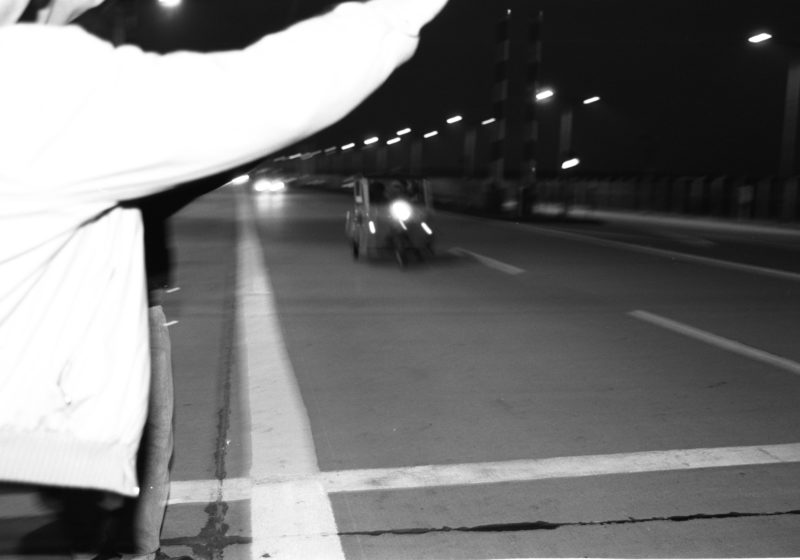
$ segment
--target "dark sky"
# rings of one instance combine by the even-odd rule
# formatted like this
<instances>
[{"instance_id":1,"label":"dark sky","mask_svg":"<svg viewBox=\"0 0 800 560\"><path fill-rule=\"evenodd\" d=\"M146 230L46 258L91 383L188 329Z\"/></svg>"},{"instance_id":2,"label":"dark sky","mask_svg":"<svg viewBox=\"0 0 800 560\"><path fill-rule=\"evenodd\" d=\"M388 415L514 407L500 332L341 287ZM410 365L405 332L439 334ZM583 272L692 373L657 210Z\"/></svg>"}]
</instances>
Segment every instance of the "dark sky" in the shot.
<instances>
[{"instance_id":1,"label":"dark sky","mask_svg":"<svg viewBox=\"0 0 800 560\"><path fill-rule=\"evenodd\" d=\"M603 173L635 173L647 169L663 173L706 175L769 175L777 170L789 53L778 45L754 47L745 41L754 30L767 29L781 39L800 42L800 0L527 0L528 5L543 10L542 59L539 81L558 90L561 99L597 93L603 102L575 110L573 147L581 154L585 169ZM425 29L417 55L348 118L304 143L303 148L323 148L376 135L386 138L403 125L419 129L441 128L444 118L457 113L472 121L491 116L495 21L503 10L526 0L451 0L439 18ZM170 15L164 13L148 0L141 0L138 41L146 48L164 51L179 49L206 50L236 48L335 3L322 0L188 0ZM563 100L539 106L540 131L539 160L543 168L555 166L558 117Z\"/></svg>"}]
</instances>

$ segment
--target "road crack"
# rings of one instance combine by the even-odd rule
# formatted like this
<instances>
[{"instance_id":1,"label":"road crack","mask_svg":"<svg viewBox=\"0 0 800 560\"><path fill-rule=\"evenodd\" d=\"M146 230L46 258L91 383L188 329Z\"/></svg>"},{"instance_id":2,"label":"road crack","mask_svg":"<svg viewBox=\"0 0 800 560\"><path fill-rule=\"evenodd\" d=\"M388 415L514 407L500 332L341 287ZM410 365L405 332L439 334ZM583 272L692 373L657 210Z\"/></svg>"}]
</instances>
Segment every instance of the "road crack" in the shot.
<instances>
[{"instance_id":1,"label":"road crack","mask_svg":"<svg viewBox=\"0 0 800 560\"><path fill-rule=\"evenodd\" d=\"M554 530L565 527L609 526L658 522L684 522L715 519L768 517L794 515L800 515L800 509L776 512L734 512L711 514L700 514L639 518L630 518L601 521L569 522L554 523L545 521L539 521L481 525L466 527L451 527L447 526L430 528L411 528L340 532L338 536L383 536L387 535L402 536L453 532L480 533L521 532L527 531Z\"/></svg>"}]
</instances>

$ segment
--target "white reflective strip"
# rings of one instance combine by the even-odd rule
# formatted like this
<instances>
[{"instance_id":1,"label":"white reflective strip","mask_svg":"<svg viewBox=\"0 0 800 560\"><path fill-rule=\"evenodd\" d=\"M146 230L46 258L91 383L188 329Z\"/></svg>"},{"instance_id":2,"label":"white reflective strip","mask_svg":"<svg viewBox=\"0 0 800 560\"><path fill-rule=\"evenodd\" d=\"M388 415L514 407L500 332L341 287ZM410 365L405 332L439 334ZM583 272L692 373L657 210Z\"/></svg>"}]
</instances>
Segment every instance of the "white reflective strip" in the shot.
<instances>
[{"instance_id":1,"label":"white reflective strip","mask_svg":"<svg viewBox=\"0 0 800 560\"><path fill-rule=\"evenodd\" d=\"M786 463L800 463L800 443L754 446L688 449L561 457L507 461L391 468L349 470L322 472L305 479L289 479L282 481L258 480L254 487L270 492L270 488L289 487L274 492L302 492L303 487L315 483L323 485L327 493L334 493L474 485L621 474L763 465ZM218 486L218 481L194 481L190 482L173 482L170 503L205 502ZM233 479L225 481L225 496L227 500L248 499L252 482L248 479ZM188 499L193 494L194 500Z\"/></svg>"},{"instance_id":2,"label":"white reflective strip","mask_svg":"<svg viewBox=\"0 0 800 560\"><path fill-rule=\"evenodd\" d=\"M527 229L549 236L582 241L600 246L615 248L620 248L640 253L711 266L766 276L783 280L800 281L800 273L793 272L740 263L685 253L677 251L662 249L625 242L598 238L583 234L550 229L537 226L526 226Z\"/></svg>"},{"instance_id":3,"label":"white reflective strip","mask_svg":"<svg viewBox=\"0 0 800 560\"><path fill-rule=\"evenodd\" d=\"M327 558L333 560L344 559L331 504L323 486L316 481L319 471L308 417L283 340L255 223L254 213L246 194L242 193L237 198L239 233L238 247L237 324L243 358L243 400L249 403L250 425L251 480L299 478L300 482L254 486L251 494L252 558ZM225 500L232 499L228 494L223 494Z\"/></svg>"},{"instance_id":4,"label":"white reflective strip","mask_svg":"<svg viewBox=\"0 0 800 560\"><path fill-rule=\"evenodd\" d=\"M766 446L676 450L602 455L595 455L453 465L425 466L390 469L371 469L322 473L328 492L355 492L362 491L487 484L516 481L521 482L548 479L707 468L793 462L800 462L800 444Z\"/></svg>"},{"instance_id":5,"label":"white reflective strip","mask_svg":"<svg viewBox=\"0 0 800 560\"><path fill-rule=\"evenodd\" d=\"M784 370L800 376L800 364L788 359L714 334L643 310L636 310L629 313L633 317L706 343L749 358Z\"/></svg>"},{"instance_id":6,"label":"white reflective strip","mask_svg":"<svg viewBox=\"0 0 800 560\"><path fill-rule=\"evenodd\" d=\"M468 256L473 258L482 264L488 267L508 274L517 275L526 272L522 269L514 266L461 248L456 247L449 250L450 253L456 255Z\"/></svg>"}]
</instances>

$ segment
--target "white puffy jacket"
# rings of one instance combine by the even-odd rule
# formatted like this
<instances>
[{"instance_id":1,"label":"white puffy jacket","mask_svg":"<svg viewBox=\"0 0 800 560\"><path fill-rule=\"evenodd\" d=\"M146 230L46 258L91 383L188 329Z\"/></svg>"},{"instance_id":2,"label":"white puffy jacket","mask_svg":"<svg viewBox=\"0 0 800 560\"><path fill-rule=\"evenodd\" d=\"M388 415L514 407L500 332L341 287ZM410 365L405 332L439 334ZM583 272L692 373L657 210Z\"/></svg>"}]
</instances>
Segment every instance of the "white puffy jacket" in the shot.
<instances>
[{"instance_id":1,"label":"white puffy jacket","mask_svg":"<svg viewBox=\"0 0 800 560\"><path fill-rule=\"evenodd\" d=\"M0 464L0 480L104 489L128 495L136 495L135 457L146 412L149 370L144 263L139 212L118 204L262 157L328 126L347 114L414 53L419 28L440 9L445 0L376 0L366 3L347 3L326 14L268 36L243 50L205 54L182 52L165 55L149 54L131 46L115 48L74 26L58 27L24 24L0 27L0 107L4 111L0 130Z\"/></svg>"}]
</instances>

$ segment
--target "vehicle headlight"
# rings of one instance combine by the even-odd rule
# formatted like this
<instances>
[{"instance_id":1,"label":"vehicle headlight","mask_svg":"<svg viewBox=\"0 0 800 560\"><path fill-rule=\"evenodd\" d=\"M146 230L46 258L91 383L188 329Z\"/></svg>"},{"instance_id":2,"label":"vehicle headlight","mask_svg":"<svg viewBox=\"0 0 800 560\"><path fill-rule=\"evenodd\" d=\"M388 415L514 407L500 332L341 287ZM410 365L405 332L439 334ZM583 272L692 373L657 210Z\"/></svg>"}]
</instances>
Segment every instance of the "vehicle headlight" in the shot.
<instances>
[{"instance_id":1,"label":"vehicle headlight","mask_svg":"<svg viewBox=\"0 0 800 560\"><path fill-rule=\"evenodd\" d=\"M410 219L412 215L412 209L411 205L407 202L402 200L397 200L392 203L390 207L390 212L393 217L399 221L404 222Z\"/></svg>"},{"instance_id":2,"label":"vehicle headlight","mask_svg":"<svg viewBox=\"0 0 800 560\"><path fill-rule=\"evenodd\" d=\"M281 180L274 180L271 184L269 190L272 192L277 192L285 190L286 187L285 183Z\"/></svg>"},{"instance_id":3,"label":"vehicle headlight","mask_svg":"<svg viewBox=\"0 0 800 560\"><path fill-rule=\"evenodd\" d=\"M263 178L259 179L255 182L253 187L255 191L260 192L279 192L285 189L285 183L280 180L274 180Z\"/></svg>"}]
</instances>

